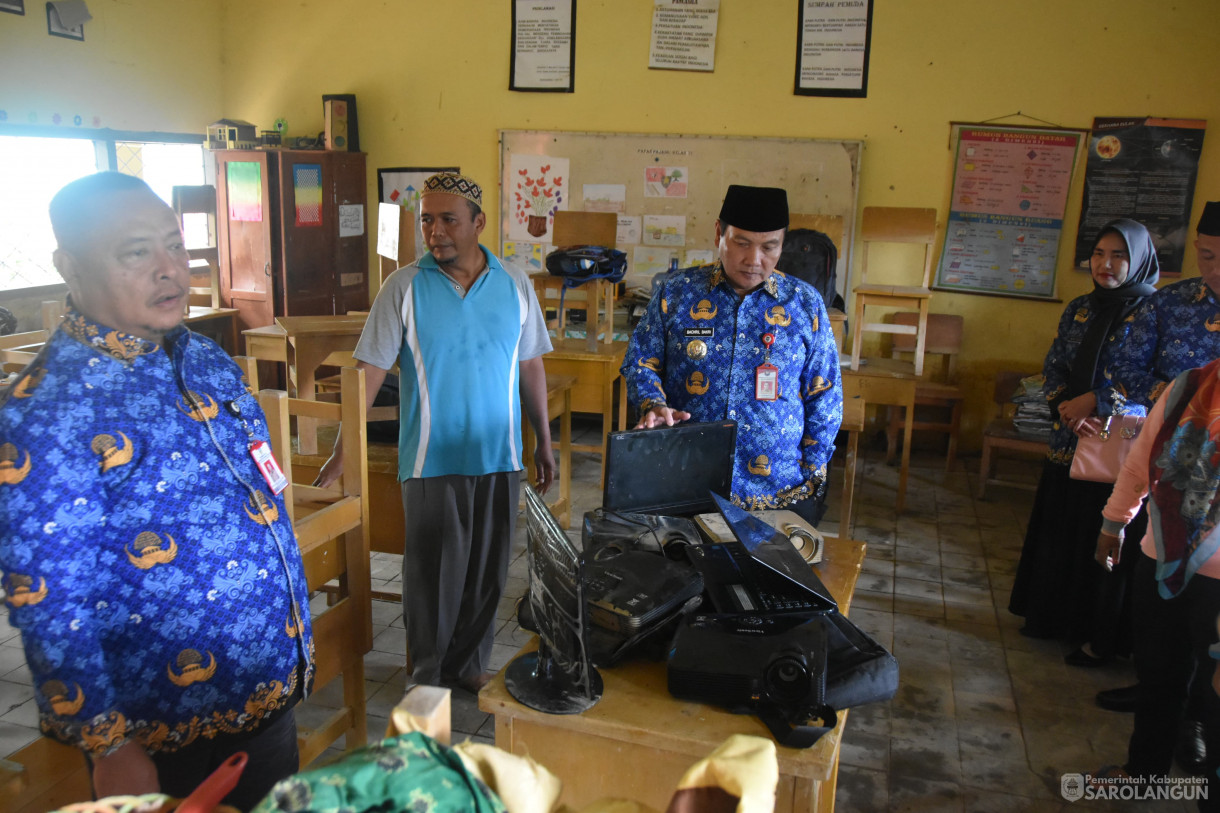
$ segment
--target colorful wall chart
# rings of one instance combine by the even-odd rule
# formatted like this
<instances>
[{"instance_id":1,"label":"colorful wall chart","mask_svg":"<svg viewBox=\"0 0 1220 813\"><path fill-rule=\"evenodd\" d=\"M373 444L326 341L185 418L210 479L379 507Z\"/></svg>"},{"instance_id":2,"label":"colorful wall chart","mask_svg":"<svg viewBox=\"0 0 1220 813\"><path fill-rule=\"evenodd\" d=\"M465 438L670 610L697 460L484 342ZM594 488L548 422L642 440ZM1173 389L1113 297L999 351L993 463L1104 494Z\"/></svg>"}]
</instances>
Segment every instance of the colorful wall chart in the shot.
<instances>
[{"instance_id":1,"label":"colorful wall chart","mask_svg":"<svg viewBox=\"0 0 1220 813\"><path fill-rule=\"evenodd\" d=\"M952 200L935 286L940 289L1047 299L1055 298L1055 272L1067 199L1082 133L1075 131L963 126L959 128Z\"/></svg>"},{"instance_id":2,"label":"colorful wall chart","mask_svg":"<svg viewBox=\"0 0 1220 813\"><path fill-rule=\"evenodd\" d=\"M300 227L319 227L323 225L322 210L322 170L320 164L298 164L293 167L293 175L295 210L295 226Z\"/></svg>"},{"instance_id":3,"label":"colorful wall chart","mask_svg":"<svg viewBox=\"0 0 1220 813\"><path fill-rule=\"evenodd\" d=\"M256 162L228 162L226 166L226 177L229 211L229 219L235 221L258 222L262 221L261 188L261 175L260 164Z\"/></svg>"}]
</instances>

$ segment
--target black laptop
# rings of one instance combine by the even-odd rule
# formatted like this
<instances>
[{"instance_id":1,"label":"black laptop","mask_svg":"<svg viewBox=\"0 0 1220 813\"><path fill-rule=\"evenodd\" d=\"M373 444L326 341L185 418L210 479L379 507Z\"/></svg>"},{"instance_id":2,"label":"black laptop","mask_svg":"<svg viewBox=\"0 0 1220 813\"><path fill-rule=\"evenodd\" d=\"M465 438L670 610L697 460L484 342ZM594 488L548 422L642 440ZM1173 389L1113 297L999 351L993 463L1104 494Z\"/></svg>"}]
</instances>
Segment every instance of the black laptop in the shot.
<instances>
[{"instance_id":1,"label":"black laptop","mask_svg":"<svg viewBox=\"0 0 1220 813\"><path fill-rule=\"evenodd\" d=\"M787 537L766 523L723 498L716 496L712 500L736 537L736 541L690 546L686 549L687 556L703 577L706 590L717 612L731 614L754 614L758 615L825 612L837 608L837 603L809 565L800 555Z\"/></svg>"},{"instance_id":2,"label":"black laptop","mask_svg":"<svg viewBox=\"0 0 1220 813\"><path fill-rule=\"evenodd\" d=\"M717 510L712 494L728 495L730 491L737 427L734 421L681 423L674 426L611 433L608 437L602 505L608 511L648 513L672 516L691 516Z\"/></svg>"}]
</instances>

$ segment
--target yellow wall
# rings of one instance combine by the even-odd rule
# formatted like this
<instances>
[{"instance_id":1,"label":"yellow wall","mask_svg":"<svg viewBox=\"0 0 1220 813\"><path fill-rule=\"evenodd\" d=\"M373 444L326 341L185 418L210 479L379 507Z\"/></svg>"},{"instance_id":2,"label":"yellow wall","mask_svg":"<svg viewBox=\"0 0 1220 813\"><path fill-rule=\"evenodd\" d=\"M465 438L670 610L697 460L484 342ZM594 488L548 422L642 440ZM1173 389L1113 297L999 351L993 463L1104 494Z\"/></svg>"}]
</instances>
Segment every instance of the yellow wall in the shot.
<instances>
[{"instance_id":1,"label":"yellow wall","mask_svg":"<svg viewBox=\"0 0 1220 813\"><path fill-rule=\"evenodd\" d=\"M1220 120L1220 96L1204 88L1220 71L1214 1L1192 0L1170 4L1117 0L1103 4L1037 0L1015 3L1004 0L875 0L868 99L797 98L794 94L797 0L723 0L713 74L647 70L651 0L578 0L575 94L527 94L508 92L510 3L485 0L320 2L316 0L250 3L228 0L224 59L226 114L264 124L283 114L296 134L321 129L321 93L352 92L358 96L361 147L369 153L369 167L456 164L494 190L498 176L498 128L717 134L860 139L864 142L859 205L935 206L945 217L950 191L949 121L982 121L1018 111L1065 126L1087 127L1097 115L1160 115ZM966 421L968 448L990 405L990 379L997 368L1038 368L1064 305L937 292L932 310L964 314L968 346L959 366L971 392ZM1058 275L1063 301L1088 290L1087 276L1068 269L1079 207L1079 177L1069 208ZM1220 161L1211 145L1200 166L1196 212L1208 195L1220 199ZM490 194L489 231L498 228L498 195Z\"/></svg>"},{"instance_id":2,"label":"yellow wall","mask_svg":"<svg viewBox=\"0 0 1220 813\"><path fill-rule=\"evenodd\" d=\"M101 113L105 127L197 131L221 116L246 119L264 128L283 115L291 135L316 134L322 127L321 94L352 92L358 96L361 146L369 155L369 195L374 200L378 166L458 164L489 189L489 246L496 243L499 128L655 132L861 139L864 143L859 205L932 206L947 214L952 156L947 146L949 121L980 121L1019 112L1067 126L1088 127L1094 116L1149 115L1220 120L1220 98L1209 86L1220 71L1214 0L1073 2L1058 0L876 0L868 99L830 99L793 96L797 0L722 0L714 74L647 70L651 0L578 0L575 94L523 94L508 91L510 3L505 0L275 0L184 3L149 0L89 0L94 16L84 44L46 37L40 2L23 18L0 14L0 104L16 122L29 107L44 115L59 108ZM932 310L964 314L968 345L959 366L970 390L965 447L985 416L995 369L1039 367L1063 304L937 292ZM1080 192L1079 175L1069 206L1058 276L1063 302L1089 289L1086 275L1069 270ZM1220 198L1220 160L1210 144L1201 161L1195 212L1208 197ZM1187 257L1186 274L1196 274L1193 256Z\"/></svg>"},{"instance_id":3,"label":"yellow wall","mask_svg":"<svg viewBox=\"0 0 1220 813\"><path fill-rule=\"evenodd\" d=\"M221 73L222 10L220 4L149 0L87 0L93 20L85 24L84 42L48 36L44 1L25 0L26 15L0 14L0 109L6 112L7 124L53 125L53 115L60 114L63 129L72 129L75 115L81 116L82 126L138 131L203 133L207 124L222 116Z\"/></svg>"}]
</instances>

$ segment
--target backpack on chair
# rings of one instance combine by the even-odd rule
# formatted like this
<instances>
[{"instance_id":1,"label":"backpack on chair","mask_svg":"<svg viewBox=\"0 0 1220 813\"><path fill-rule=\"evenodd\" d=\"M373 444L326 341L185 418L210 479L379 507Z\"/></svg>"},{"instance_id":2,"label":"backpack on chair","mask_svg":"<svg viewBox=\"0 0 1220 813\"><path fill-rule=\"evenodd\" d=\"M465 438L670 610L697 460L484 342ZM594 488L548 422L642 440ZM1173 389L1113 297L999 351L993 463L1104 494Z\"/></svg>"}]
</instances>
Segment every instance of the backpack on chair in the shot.
<instances>
[{"instance_id":1,"label":"backpack on chair","mask_svg":"<svg viewBox=\"0 0 1220 813\"><path fill-rule=\"evenodd\" d=\"M844 300L836 291L837 250L832 240L824 233L814 230L801 228L789 230L785 236L781 256L776 266L777 270L808 283L820 293L826 308L844 309Z\"/></svg>"}]
</instances>

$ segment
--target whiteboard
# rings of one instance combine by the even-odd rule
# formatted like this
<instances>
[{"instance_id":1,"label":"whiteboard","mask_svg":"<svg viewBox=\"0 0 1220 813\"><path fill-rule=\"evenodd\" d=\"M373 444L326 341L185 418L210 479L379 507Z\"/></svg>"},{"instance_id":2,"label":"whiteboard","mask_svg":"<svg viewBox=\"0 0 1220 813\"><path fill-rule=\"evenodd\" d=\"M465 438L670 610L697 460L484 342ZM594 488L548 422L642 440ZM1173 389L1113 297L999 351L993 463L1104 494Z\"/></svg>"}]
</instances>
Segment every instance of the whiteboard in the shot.
<instances>
[{"instance_id":1,"label":"whiteboard","mask_svg":"<svg viewBox=\"0 0 1220 813\"><path fill-rule=\"evenodd\" d=\"M658 261L665 265L675 257L682 267L703 256L715 257L714 228L725 191L730 184L786 188L791 214L823 214L843 217L843 237L836 280L841 294L846 289L856 205L862 141L691 135L501 130L501 250L527 270L541 270L540 260L551 248L548 229L540 234L527 234L519 194L537 191L541 186L522 186L527 181L537 182L543 173L551 196L542 204L554 210L620 210L620 218L640 218L638 242L620 241L616 246L628 255L628 285L647 287ZM642 228L645 219L655 227L650 233ZM556 186L555 177L561 170L566 174ZM584 200L587 187L594 199ZM535 217L534 232L542 230Z\"/></svg>"}]
</instances>

